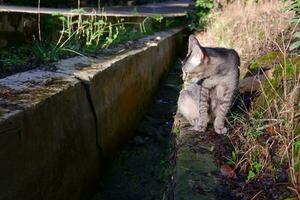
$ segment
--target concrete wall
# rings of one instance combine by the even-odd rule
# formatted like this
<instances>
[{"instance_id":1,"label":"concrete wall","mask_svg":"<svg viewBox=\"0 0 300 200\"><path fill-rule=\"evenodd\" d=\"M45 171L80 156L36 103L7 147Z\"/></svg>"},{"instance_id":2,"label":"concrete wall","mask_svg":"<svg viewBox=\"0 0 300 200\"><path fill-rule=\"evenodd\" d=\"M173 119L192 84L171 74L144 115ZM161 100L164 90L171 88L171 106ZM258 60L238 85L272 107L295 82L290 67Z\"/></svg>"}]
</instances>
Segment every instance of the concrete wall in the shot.
<instances>
[{"instance_id":1,"label":"concrete wall","mask_svg":"<svg viewBox=\"0 0 300 200\"><path fill-rule=\"evenodd\" d=\"M96 59L80 57L64 60L56 64L57 72L52 72L39 69L21 73L0 80L0 142L0 199L6 200L49 199L88 199L93 193L100 178L104 164L103 157L112 157L125 142L132 136L132 132L146 108L157 85L182 48L183 40L183 29L176 29L159 33L142 41L147 44L140 48L126 51L124 53L102 57Z\"/></svg>"},{"instance_id":2,"label":"concrete wall","mask_svg":"<svg viewBox=\"0 0 300 200\"><path fill-rule=\"evenodd\" d=\"M141 116L145 107L151 98L153 90L157 85L161 77L168 69L176 57L176 55L182 43L182 35L178 34L172 38L165 39L157 46L152 46L146 51L141 51L127 57L115 63L114 66L96 75L90 83L90 91L93 103L94 103L97 116L99 131L98 141L102 148L106 156L110 156L119 147L122 142L132 136L132 128L136 126L137 121Z\"/></svg>"},{"instance_id":3,"label":"concrete wall","mask_svg":"<svg viewBox=\"0 0 300 200\"><path fill-rule=\"evenodd\" d=\"M0 13L0 47L12 46L16 45L27 44L35 39L38 39L38 32L37 15L33 15L24 13L25 14L17 13Z\"/></svg>"},{"instance_id":4,"label":"concrete wall","mask_svg":"<svg viewBox=\"0 0 300 200\"><path fill-rule=\"evenodd\" d=\"M85 95L85 89L79 81L75 81L67 88L43 100L37 104L28 107L5 120L2 120L0 126L0 143L1 147L0 152L0 199L6 200L31 199L84 199L88 193L93 192L90 186L97 183L100 172L100 167L99 152L95 144L95 123L88 100Z\"/></svg>"}]
</instances>

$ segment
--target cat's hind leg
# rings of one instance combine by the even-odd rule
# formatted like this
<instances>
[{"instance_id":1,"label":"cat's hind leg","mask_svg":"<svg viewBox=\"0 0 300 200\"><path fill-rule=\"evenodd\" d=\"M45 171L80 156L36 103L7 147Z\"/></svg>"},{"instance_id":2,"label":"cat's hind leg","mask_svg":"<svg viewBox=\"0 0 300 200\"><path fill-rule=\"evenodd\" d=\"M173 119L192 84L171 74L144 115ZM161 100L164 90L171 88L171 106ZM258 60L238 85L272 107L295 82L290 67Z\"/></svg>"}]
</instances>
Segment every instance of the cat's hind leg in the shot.
<instances>
[{"instance_id":1,"label":"cat's hind leg","mask_svg":"<svg viewBox=\"0 0 300 200\"><path fill-rule=\"evenodd\" d=\"M184 90L180 92L180 95L178 101L178 109L181 114L189 121L191 120L199 117L199 106L193 97L193 96L191 92L192 91Z\"/></svg>"},{"instance_id":2,"label":"cat's hind leg","mask_svg":"<svg viewBox=\"0 0 300 200\"><path fill-rule=\"evenodd\" d=\"M224 124L226 116L228 112L231 105L231 104L233 93L232 91L226 90L226 88L222 86L218 86L215 88L216 92L216 96L214 101L216 101L216 107L213 111L215 116L214 125L214 129L216 133L221 134L225 134L227 133L227 129Z\"/></svg>"},{"instance_id":3,"label":"cat's hind leg","mask_svg":"<svg viewBox=\"0 0 300 200\"><path fill-rule=\"evenodd\" d=\"M208 107L207 94L201 96L202 91L198 91L182 90L180 94L178 102L178 109L181 114L187 119L192 126L192 130L195 130L200 132L204 132L206 129L209 119L207 111L208 111Z\"/></svg>"}]
</instances>

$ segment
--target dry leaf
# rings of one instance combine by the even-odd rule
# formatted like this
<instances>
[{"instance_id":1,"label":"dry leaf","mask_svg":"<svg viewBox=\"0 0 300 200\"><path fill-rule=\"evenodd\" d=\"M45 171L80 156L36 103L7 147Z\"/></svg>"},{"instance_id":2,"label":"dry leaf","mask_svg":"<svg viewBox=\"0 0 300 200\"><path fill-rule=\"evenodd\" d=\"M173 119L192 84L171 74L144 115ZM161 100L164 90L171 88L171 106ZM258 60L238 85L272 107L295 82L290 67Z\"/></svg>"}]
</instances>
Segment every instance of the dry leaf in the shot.
<instances>
[{"instance_id":1,"label":"dry leaf","mask_svg":"<svg viewBox=\"0 0 300 200\"><path fill-rule=\"evenodd\" d=\"M222 175L227 178L229 178L236 179L237 177L236 173L234 171L228 164L223 164L225 165L222 165L220 170Z\"/></svg>"},{"instance_id":2,"label":"dry leaf","mask_svg":"<svg viewBox=\"0 0 300 200\"><path fill-rule=\"evenodd\" d=\"M9 97L13 96L13 95L12 91L11 91L7 89L2 89L4 90L0 90L0 97Z\"/></svg>"}]
</instances>

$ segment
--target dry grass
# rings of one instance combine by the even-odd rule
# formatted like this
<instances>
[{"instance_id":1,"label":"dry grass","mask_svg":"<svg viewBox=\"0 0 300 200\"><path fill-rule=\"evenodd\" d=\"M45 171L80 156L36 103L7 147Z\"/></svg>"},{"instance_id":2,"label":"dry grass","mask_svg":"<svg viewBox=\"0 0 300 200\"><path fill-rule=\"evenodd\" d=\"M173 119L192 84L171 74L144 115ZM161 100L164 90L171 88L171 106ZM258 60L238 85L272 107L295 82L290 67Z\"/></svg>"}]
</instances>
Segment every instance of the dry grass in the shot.
<instances>
[{"instance_id":1,"label":"dry grass","mask_svg":"<svg viewBox=\"0 0 300 200\"><path fill-rule=\"evenodd\" d=\"M260 82L260 95L253 103L252 108L248 109L244 108L244 113L238 113L233 115L230 120L230 124L232 127L232 133L228 136L234 147L234 151L230 161L236 170L247 174L248 183L264 177L271 177L275 180L280 173L286 168L289 176L289 184L288 188L300 199L300 105L300 60L299 56L290 54L287 49L291 43L292 33L300 27L294 27L288 22L295 14L291 12L283 11L289 3L287 2L271 0L272 1L261 1L258 3L244 3L250 1L236 1L231 4L224 7L222 11L217 11L213 12L210 18L210 24L205 31L198 34L199 41L205 46L219 46L236 49L240 55L242 63L241 70L242 75L245 75L250 65L254 62L258 63L258 68L273 68L273 76L266 76L266 82ZM259 59L265 61L263 62L255 62ZM260 57L267 55L268 59Z\"/></svg>"},{"instance_id":2,"label":"dry grass","mask_svg":"<svg viewBox=\"0 0 300 200\"><path fill-rule=\"evenodd\" d=\"M276 76L272 79L266 77L267 81L260 86L261 96L256 99L253 107L241 114L234 114L230 123L233 128L233 132L228 136L230 139L235 149L236 158L234 164L235 169L248 174L248 181L255 180L264 177L274 177L281 173L282 169L286 167L290 179L289 180L291 185L290 189L300 198L300 123L300 106L299 102L300 98L300 61L296 62L286 54L286 62L284 62L275 69Z\"/></svg>"},{"instance_id":3,"label":"dry grass","mask_svg":"<svg viewBox=\"0 0 300 200\"><path fill-rule=\"evenodd\" d=\"M245 69L253 59L275 48L273 41L287 29L289 25L287 20L290 19L293 13L283 11L283 8L288 4L278 0L274 0L272 1L263 1L259 3L245 3L245 1L237 1L225 7L220 11L213 12L210 18L210 25L206 28L208 29L197 36L200 42L207 46L219 46L229 48L233 48L238 52L241 57L241 66Z\"/></svg>"}]
</instances>

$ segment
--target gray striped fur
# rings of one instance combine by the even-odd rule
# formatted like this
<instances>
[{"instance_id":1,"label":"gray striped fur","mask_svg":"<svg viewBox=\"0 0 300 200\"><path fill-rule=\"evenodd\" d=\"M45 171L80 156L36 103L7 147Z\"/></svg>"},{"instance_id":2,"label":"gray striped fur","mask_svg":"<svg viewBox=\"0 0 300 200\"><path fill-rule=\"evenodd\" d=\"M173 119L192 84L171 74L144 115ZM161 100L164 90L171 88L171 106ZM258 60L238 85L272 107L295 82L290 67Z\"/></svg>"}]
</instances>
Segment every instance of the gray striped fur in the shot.
<instances>
[{"instance_id":1,"label":"gray striped fur","mask_svg":"<svg viewBox=\"0 0 300 200\"><path fill-rule=\"evenodd\" d=\"M234 92L238 86L240 58L236 52L232 49L202 47L194 36L192 34L189 38L189 47L188 54L183 64L182 70L183 72L184 87L180 94L178 101L178 110L189 122L193 127L194 130L204 132L206 129L209 122L213 123L215 131L220 134L224 134L228 131L224 124L225 119L231 104Z\"/></svg>"}]
</instances>

